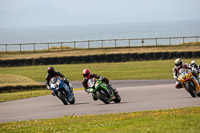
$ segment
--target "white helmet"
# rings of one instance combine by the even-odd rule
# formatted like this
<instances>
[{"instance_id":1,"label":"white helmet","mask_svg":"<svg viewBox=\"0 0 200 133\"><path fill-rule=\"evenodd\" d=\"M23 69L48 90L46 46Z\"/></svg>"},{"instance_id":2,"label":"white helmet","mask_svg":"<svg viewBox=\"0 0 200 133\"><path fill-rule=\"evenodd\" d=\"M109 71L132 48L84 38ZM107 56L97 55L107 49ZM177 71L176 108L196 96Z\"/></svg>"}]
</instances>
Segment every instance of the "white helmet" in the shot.
<instances>
[{"instance_id":1,"label":"white helmet","mask_svg":"<svg viewBox=\"0 0 200 133\"><path fill-rule=\"evenodd\" d=\"M195 63L195 61L193 59L191 62L191 65L194 65Z\"/></svg>"},{"instance_id":2,"label":"white helmet","mask_svg":"<svg viewBox=\"0 0 200 133\"><path fill-rule=\"evenodd\" d=\"M175 60L175 65L178 69L179 68L182 66L182 60L183 59L179 58Z\"/></svg>"}]
</instances>

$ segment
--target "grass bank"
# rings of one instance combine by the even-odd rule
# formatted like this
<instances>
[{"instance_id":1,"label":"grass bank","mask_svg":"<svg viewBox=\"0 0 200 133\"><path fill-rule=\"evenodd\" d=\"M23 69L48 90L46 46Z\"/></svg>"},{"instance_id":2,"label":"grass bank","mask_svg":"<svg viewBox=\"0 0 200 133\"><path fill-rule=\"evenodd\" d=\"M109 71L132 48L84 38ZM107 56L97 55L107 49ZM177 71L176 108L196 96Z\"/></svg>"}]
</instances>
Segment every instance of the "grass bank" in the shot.
<instances>
[{"instance_id":1,"label":"grass bank","mask_svg":"<svg viewBox=\"0 0 200 133\"><path fill-rule=\"evenodd\" d=\"M155 61L134 61L130 62L108 63L99 63L77 64L69 64L57 65L53 65L56 71L57 70L64 74L70 81L80 81L83 79L82 72L83 69L87 68L91 70L91 73L94 73L107 77L112 80L117 80L138 79L171 79L173 78L172 73L172 69L174 66L174 60L157 60ZM36 66L14 67L0 67L0 74L22 75L29 78L39 82L40 81L45 81L45 77L47 73L47 65L43 65L41 66ZM195 60L197 64L200 64L200 59L183 59L183 62L189 63L192 61L190 60Z\"/></svg>"},{"instance_id":2,"label":"grass bank","mask_svg":"<svg viewBox=\"0 0 200 133\"><path fill-rule=\"evenodd\" d=\"M3 74L0 74L0 87L9 86L15 86L22 85L20 86L33 85L39 85L39 83L27 77L20 75Z\"/></svg>"},{"instance_id":3,"label":"grass bank","mask_svg":"<svg viewBox=\"0 0 200 133\"><path fill-rule=\"evenodd\" d=\"M124 113L112 114L94 115L72 116L67 116L59 118L53 119L42 119L23 121L16 122L0 123L0 132L58 132L83 132L92 133L97 132L102 133L102 132L106 133L115 132L122 133L120 132L131 133L151 132L164 133L168 133L177 132L186 133L190 132L197 133L199 132L200 114L200 107L191 107L187 108L173 109L162 110L150 111L136 112Z\"/></svg>"}]
</instances>

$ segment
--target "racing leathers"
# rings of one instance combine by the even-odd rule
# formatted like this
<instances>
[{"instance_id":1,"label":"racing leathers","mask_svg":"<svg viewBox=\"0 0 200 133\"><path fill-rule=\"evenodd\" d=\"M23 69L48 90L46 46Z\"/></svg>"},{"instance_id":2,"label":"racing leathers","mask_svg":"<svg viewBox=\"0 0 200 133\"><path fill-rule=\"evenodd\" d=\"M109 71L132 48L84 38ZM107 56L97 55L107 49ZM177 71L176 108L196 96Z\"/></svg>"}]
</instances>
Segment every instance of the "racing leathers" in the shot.
<instances>
[{"instance_id":1,"label":"racing leathers","mask_svg":"<svg viewBox=\"0 0 200 133\"><path fill-rule=\"evenodd\" d=\"M175 87L178 89L183 87L182 86L180 82L178 82L179 70L182 68L191 70L191 68L187 63L183 63L182 65L178 67L176 66L172 69L173 73L173 77L176 81Z\"/></svg>"},{"instance_id":2,"label":"racing leathers","mask_svg":"<svg viewBox=\"0 0 200 133\"><path fill-rule=\"evenodd\" d=\"M50 90L51 90L50 87L50 81L52 78L57 76L58 78L58 76L62 78L63 82L68 85L71 92L73 92L73 91L69 84L69 80L65 78L65 76L61 73L59 71L55 71L51 74L48 73L46 76L46 87Z\"/></svg>"},{"instance_id":3,"label":"racing leathers","mask_svg":"<svg viewBox=\"0 0 200 133\"><path fill-rule=\"evenodd\" d=\"M91 74L89 78L84 78L82 82L82 84L84 87L86 92L87 92L88 86L88 80L92 78L95 78L100 79L107 84L109 84L109 80L108 79L103 77L96 74Z\"/></svg>"},{"instance_id":4,"label":"racing leathers","mask_svg":"<svg viewBox=\"0 0 200 133\"><path fill-rule=\"evenodd\" d=\"M111 84L110 84L108 79L104 77L100 76L96 74L90 74L90 77L88 78L84 78L82 82L83 87L84 85L85 91L89 93L88 90L88 80L92 78L97 78L98 79L103 81L101 82L105 82L108 86L109 87L114 90L115 93L116 91L116 89L112 88ZM96 102L97 99L92 93L93 100L95 100Z\"/></svg>"},{"instance_id":5,"label":"racing leathers","mask_svg":"<svg viewBox=\"0 0 200 133\"><path fill-rule=\"evenodd\" d=\"M198 81L199 73L199 69L200 69L197 64L190 64L191 67L194 75L197 79Z\"/></svg>"}]
</instances>

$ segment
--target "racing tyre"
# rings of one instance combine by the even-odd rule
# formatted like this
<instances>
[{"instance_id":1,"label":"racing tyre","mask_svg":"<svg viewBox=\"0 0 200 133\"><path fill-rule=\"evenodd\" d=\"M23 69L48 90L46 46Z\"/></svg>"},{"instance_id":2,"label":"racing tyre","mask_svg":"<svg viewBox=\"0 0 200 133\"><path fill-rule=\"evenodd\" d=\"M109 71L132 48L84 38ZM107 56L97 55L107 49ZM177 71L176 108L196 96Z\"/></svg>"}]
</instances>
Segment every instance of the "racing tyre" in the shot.
<instances>
[{"instance_id":1,"label":"racing tyre","mask_svg":"<svg viewBox=\"0 0 200 133\"><path fill-rule=\"evenodd\" d=\"M199 97L200 97L200 90L199 90L196 95Z\"/></svg>"},{"instance_id":2,"label":"racing tyre","mask_svg":"<svg viewBox=\"0 0 200 133\"><path fill-rule=\"evenodd\" d=\"M196 97L195 90L193 89L193 85L192 87L188 82L186 85L186 87L188 90L188 91L192 97Z\"/></svg>"},{"instance_id":3,"label":"racing tyre","mask_svg":"<svg viewBox=\"0 0 200 133\"><path fill-rule=\"evenodd\" d=\"M118 93L117 95L116 93L115 98L113 101L116 103L119 103L121 100L121 98Z\"/></svg>"},{"instance_id":4,"label":"racing tyre","mask_svg":"<svg viewBox=\"0 0 200 133\"><path fill-rule=\"evenodd\" d=\"M75 102L75 98L74 95L71 101L69 101L70 104L74 104Z\"/></svg>"},{"instance_id":5,"label":"racing tyre","mask_svg":"<svg viewBox=\"0 0 200 133\"><path fill-rule=\"evenodd\" d=\"M99 99L105 103L105 104L109 104L111 102L108 101L108 97L106 96L105 91L101 90L99 91L97 91L96 94L98 98ZM101 93L101 91L102 91L102 92Z\"/></svg>"},{"instance_id":6,"label":"racing tyre","mask_svg":"<svg viewBox=\"0 0 200 133\"><path fill-rule=\"evenodd\" d=\"M64 94L60 91L58 91L57 94L58 98L62 101L65 106L66 104L67 106L68 102Z\"/></svg>"}]
</instances>

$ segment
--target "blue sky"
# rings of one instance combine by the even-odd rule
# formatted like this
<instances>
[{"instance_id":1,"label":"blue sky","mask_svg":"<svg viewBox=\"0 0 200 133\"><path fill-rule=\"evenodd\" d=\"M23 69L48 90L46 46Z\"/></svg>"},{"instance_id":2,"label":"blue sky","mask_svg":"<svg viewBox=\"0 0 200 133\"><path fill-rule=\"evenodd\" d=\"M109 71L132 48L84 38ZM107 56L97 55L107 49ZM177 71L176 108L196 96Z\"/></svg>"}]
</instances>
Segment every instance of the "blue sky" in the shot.
<instances>
[{"instance_id":1,"label":"blue sky","mask_svg":"<svg viewBox=\"0 0 200 133\"><path fill-rule=\"evenodd\" d=\"M121 23L134 23L149 22L166 21L189 20L200 19L200 0L0 0L0 27L5 27L42 26L51 26L74 25L83 25L98 24Z\"/></svg>"}]
</instances>

